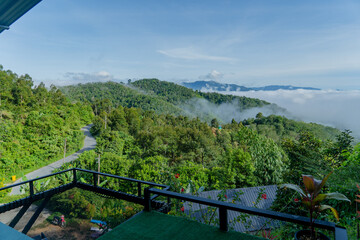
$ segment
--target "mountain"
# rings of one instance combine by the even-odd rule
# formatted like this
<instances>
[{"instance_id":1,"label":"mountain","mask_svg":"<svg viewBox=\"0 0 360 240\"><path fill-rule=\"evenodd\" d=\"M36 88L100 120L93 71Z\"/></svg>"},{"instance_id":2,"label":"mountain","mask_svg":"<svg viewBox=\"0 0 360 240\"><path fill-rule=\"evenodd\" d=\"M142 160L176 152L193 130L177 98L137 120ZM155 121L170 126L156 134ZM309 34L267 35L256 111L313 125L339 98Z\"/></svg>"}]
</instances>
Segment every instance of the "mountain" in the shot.
<instances>
[{"instance_id":1,"label":"mountain","mask_svg":"<svg viewBox=\"0 0 360 240\"><path fill-rule=\"evenodd\" d=\"M120 105L127 108L135 107L146 111L148 110L153 111L158 114L171 114L177 116L181 115L195 118L197 117L204 121L210 122L214 117L222 123L230 122L233 118L239 121L245 118L242 113L248 109L265 107L272 114L286 111L275 104L273 104L259 99L215 93L204 93L193 90L177 84L156 79L144 79L133 82L128 85L114 82L81 84L62 87L60 89L71 101L90 102L93 106L95 112L107 105L111 105L115 107Z\"/></svg>"},{"instance_id":2,"label":"mountain","mask_svg":"<svg viewBox=\"0 0 360 240\"><path fill-rule=\"evenodd\" d=\"M224 84L213 81L196 81L194 82L183 82L182 85L191 89L200 91L201 90L225 91L274 91L282 89L283 90L296 90L300 89L307 90L322 90L318 88L306 87L299 87L288 85L271 85L263 87L246 87L234 84Z\"/></svg>"}]
</instances>

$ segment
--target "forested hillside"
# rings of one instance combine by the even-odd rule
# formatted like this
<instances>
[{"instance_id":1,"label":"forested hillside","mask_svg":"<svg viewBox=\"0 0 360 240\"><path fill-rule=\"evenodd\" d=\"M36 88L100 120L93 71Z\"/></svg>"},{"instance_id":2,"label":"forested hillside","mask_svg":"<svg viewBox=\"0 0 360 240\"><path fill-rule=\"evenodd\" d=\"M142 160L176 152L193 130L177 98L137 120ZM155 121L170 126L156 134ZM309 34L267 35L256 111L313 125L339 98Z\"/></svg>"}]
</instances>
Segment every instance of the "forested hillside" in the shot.
<instances>
[{"instance_id":1,"label":"forested hillside","mask_svg":"<svg viewBox=\"0 0 360 240\"><path fill-rule=\"evenodd\" d=\"M344 160L343 155L344 151L351 151L351 136L346 132L339 134L335 141L318 139L312 132L296 130L297 138L291 138L280 134L276 136L280 139L277 143L273 140L235 121L229 124L223 125L222 129L216 128L217 124L212 121L213 126L196 118L192 119L187 117L159 114L134 108L124 108L120 106L116 108L110 108L95 117L92 131L97 137L97 151L102 157L102 168L107 172L145 180L165 183L176 173L181 173L184 184L191 180L199 187L203 186L207 189L217 189L274 184L299 178L302 172L306 171L316 175L320 175L340 165ZM86 156L81 158L78 163L80 167L96 169L96 152L89 152Z\"/></svg>"},{"instance_id":2,"label":"forested hillside","mask_svg":"<svg viewBox=\"0 0 360 240\"><path fill-rule=\"evenodd\" d=\"M242 121L243 125L255 130L260 134L264 135L273 139L278 142L285 138L290 138L295 139L299 138L299 134L304 131L313 133L315 137L324 140L336 141L336 136L340 134L340 130L335 128L314 123L305 123L305 122L288 119L286 117L273 115L267 116L263 116L262 113L258 113L255 118L250 118Z\"/></svg>"},{"instance_id":3,"label":"forested hillside","mask_svg":"<svg viewBox=\"0 0 360 240\"><path fill-rule=\"evenodd\" d=\"M20 76L8 70L6 72L0 64L0 175L8 177L15 174L19 175L24 170L37 168L60 156L64 150L64 140L67 139L67 151L70 152L79 149L82 143L83 135L79 128L86 124L91 123L93 115L90 105L85 105L81 103L73 104L67 100L60 90L53 86L48 91L43 84L34 87L31 77L27 75Z\"/></svg>"},{"instance_id":4,"label":"forested hillside","mask_svg":"<svg viewBox=\"0 0 360 240\"><path fill-rule=\"evenodd\" d=\"M214 104L232 103L235 101L239 108L239 109L243 110L255 107L260 107L271 104L267 102L262 100L252 98L244 97L214 93L205 93L193 90L177 84L156 79L144 79L133 82L131 85L148 93L154 93L155 95L163 97L166 100L175 104L186 103L190 100L196 98L203 98Z\"/></svg>"},{"instance_id":5,"label":"forested hillside","mask_svg":"<svg viewBox=\"0 0 360 240\"><path fill-rule=\"evenodd\" d=\"M83 101L92 103L95 112L100 112L99 108L102 108L110 106L114 107L121 106L130 108L135 107L144 110L152 110L159 114L172 114L177 116L181 115L193 118L198 117L202 120L210 123L211 119L216 118L221 123L229 123L233 117L241 118L242 111L256 107L260 108L266 106L268 110L274 113L279 112L284 112L285 110L273 104L258 99L213 93L203 93L172 83L155 79L142 79L134 82L128 85L113 82L80 84L71 86L61 87L61 91L69 98L73 101ZM213 110L217 107L217 111Z\"/></svg>"},{"instance_id":6,"label":"forested hillside","mask_svg":"<svg viewBox=\"0 0 360 240\"><path fill-rule=\"evenodd\" d=\"M158 113L165 113L178 115L184 112L180 108L155 95L145 94L129 87L123 84L112 82L108 82L104 83L93 83L73 85L59 88L67 97L73 101L88 102L92 103L94 107L94 112L100 112L102 108L122 106L125 107L136 107L145 110L152 110Z\"/></svg>"},{"instance_id":7,"label":"forested hillside","mask_svg":"<svg viewBox=\"0 0 360 240\"><path fill-rule=\"evenodd\" d=\"M97 152L101 154L102 162L102 171L114 174L122 175L145 180L166 183L176 173L180 173L184 186L191 180L198 187L203 186L207 189L217 189L272 184L282 182L282 177L287 170L288 158L285 152L272 140L256 133L237 123L227 125L221 130L212 127L198 119L191 119L181 116L176 117L171 115L159 115L152 112L145 112L132 108L125 108L119 107L108 114L108 121L105 129L104 117L98 116L94 119L93 133L97 135ZM77 161L78 166L94 169L97 168L95 152L88 152Z\"/></svg>"}]
</instances>

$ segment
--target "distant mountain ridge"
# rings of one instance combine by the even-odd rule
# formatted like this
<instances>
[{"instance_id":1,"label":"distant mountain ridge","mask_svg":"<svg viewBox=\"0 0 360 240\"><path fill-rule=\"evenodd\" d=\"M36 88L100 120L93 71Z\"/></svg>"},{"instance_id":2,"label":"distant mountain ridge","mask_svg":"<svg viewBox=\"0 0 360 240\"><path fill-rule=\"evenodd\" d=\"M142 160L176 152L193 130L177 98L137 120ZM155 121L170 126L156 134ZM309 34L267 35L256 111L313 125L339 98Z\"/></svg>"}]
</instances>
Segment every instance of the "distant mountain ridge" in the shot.
<instances>
[{"instance_id":1,"label":"distant mountain ridge","mask_svg":"<svg viewBox=\"0 0 360 240\"><path fill-rule=\"evenodd\" d=\"M182 85L186 87L190 88L194 90L202 90L206 89L218 91L266 91L287 90L296 90L300 89L307 90L322 90L318 88L308 87L299 87L288 85L272 85L261 87L248 87L242 86L235 84L226 84L220 83L213 81L196 81L194 82L183 82Z\"/></svg>"}]
</instances>

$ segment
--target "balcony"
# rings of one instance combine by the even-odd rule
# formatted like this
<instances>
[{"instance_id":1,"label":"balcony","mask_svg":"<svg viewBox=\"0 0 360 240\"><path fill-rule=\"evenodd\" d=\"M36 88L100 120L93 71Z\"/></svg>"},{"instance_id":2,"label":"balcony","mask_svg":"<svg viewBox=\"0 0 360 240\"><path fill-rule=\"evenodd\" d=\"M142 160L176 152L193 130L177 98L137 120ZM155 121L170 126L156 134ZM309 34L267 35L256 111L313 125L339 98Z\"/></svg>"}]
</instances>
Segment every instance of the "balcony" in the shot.
<instances>
[{"instance_id":1,"label":"balcony","mask_svg":"<svg viewBox=\"0 0 360 240\"><path fill-rule=\"evenodd\" d=\"M0 225L0 230L5 233L1 235L12 236L9 234L16 234L13 229L26 212L30 205L36 201L43 200L22 231L25 235L30 229L43 209L45 208L51 197L75 187L102 195L124 200L144 206L144 211L141 212L103 236L99 239L114 239L118 238L133 239L138 239L140 238L149 239L190 239L206 238L213 239L260 239L254 236L229 230L229 226L228 211L232 211L259 216L286 222L309 226L311 222L309 218L255 208L224 202L208 199L186 194L182 194L170 191L170 187L166 185L149 182L98 172L83 169L73 168L56 173L4 187L0 191L21 186L27 186L29 190L29 196L23 198L0 206L0 214L19 207L23 207L21 209L8 226ZM171 209L172 201L176 201L191 202L209 206L217 210L219 221L219 227L209 226L184 218L165 214ZM66 175L71 178L71 182L43 191L37 191L34 187L34 183L43 179L62 176L60 175ZM334 233L334 240L347 240L347 234L346 229L338 226L334 223L316 220L315 224L315 228L328 230ZM117 180L120 187L122 183L133 184L132 193L125 192L98 186L98 180L100 176L103 178L113 178ZM84 174L90 175L92 180L92 184L82 182L78 180L80 176L84 176ZM24 239L30 239L23 235Z\"/></svg>"}]
</instances>

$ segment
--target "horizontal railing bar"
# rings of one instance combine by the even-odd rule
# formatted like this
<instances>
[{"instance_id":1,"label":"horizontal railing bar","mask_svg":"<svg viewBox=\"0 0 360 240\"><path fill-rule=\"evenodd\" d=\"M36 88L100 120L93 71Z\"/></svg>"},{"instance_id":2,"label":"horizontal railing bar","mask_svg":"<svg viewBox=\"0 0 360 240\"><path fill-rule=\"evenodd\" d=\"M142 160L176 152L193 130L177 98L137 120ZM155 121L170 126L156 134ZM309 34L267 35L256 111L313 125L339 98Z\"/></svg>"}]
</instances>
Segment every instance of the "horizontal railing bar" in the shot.
<instances>
[{"instance_id":1,"label":"horizontal railing bar","mask_svg":"<svg viewBox=\"0 0 360 240\"><path fill-rule=\"evenodd\" d=\"M217 207L217 208L224 207L229 210L251 214L270 218L284 221L296 223L304 225L310 225L310 219L306 217L299 216L283 213L262 209L232 204L233 203L222 202L210 199L195 196L167 191L153 188L151 188L148 192L155 194L171 197L182 200L187 201L193 202L210 206ZM315 220L315 227L335 231L336 224L335 223L318 220Z\"/></svg>"},{"instance_id":2,"label":"horizontal railing bar","mask_svg":"<svg viewBox=\"0 0 360 240\"><path fill-rule=\"evenodd\" d=\"M136 179L135 179L124 177L119 176L105 173L98 172L96 171L82 169L76 168L74 168L78 171L91 173L95 173L104 176L111 177L123 180L145 184L152 186L165 188L169 186L167 185L159 184L151 182L144 181Z\"/></svg>"},{"instance_id":3,"label":"horizontal railing bar","mask_svg":"<svg viewBox=\"0 0 360 240\"><path fill-rule=\"evenodd\" d=\"M46 178L61 174L72 170L73 169L66 169L68 170L59 171L61 172L54 173L40 177L28 180L18 183L6 186L7 187L0 188L0 191L4 190L18 186L31 182L32 182Z\"/></svg>"},{"instance_id":4,"label":"horizontal railing bar","mask_svg":"<svg viewBox=\"0 0 360 240\"><path fill-rule=\"evenodd\" d=\"M73 171L74 170L83 172L94 173L104 176L111 177L127 181L136 182L140 183L145 184L156 187L161 187L167 189L169 189L167 185L159 184L151 182L134 179L105 173L98 172L90 170L83 169L77 168L71 168L73 169L69 169L47 175L40 177L32 179L18 183L6 186L2 188L0 188L0 191L4 190L32 182L46 178L61 174L69 171Z\"/></svg>"},{"instance_id":5,"label":"horizontal railing bar","mask_svg":"<svg viewBox=\"0 0 360 240\"><path fill-rule=\"evenodd\" d=\"M4 204L0 206L0 213L2 213L16 208L24 205L28 203L32 203L39 200L44 198L47 196L52 196L55 194L63 192L72 188L76 186L72 182L68 184L62 185L58 187L54 187L54 188L41 192L37 193L32 196L30 196L20 199L7 203Z\"/></svg>"}]
</instances>

